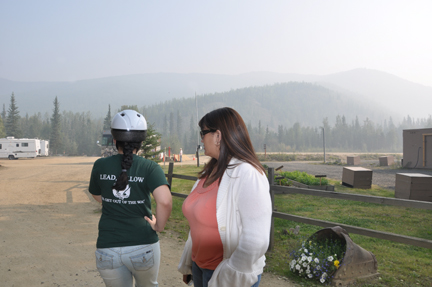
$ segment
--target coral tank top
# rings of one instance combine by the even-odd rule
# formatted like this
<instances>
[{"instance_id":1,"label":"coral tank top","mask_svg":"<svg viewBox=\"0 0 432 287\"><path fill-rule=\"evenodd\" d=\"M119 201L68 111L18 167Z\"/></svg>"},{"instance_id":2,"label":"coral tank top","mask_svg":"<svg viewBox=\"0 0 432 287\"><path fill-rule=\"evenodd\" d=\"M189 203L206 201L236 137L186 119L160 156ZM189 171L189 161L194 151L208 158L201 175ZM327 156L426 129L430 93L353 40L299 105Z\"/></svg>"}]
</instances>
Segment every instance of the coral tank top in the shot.
<instances>
[{"instance_id":1,"label":"coral tank top","mask_svg":"<svg viewBox=\"0 0 432 287\"><path fill-rule=\"evenodd\" d=\"M191 194L187 197L182 206L182 210L189 223L191 232L192 242L192 259L199 267L204 269L215 270L223 258L223 247L218 228L216 213L216 202L219 185L218 181L213 182L211 185L205 188L202 186L206 180L202 179Z\"/></svg>"}]
</instances>

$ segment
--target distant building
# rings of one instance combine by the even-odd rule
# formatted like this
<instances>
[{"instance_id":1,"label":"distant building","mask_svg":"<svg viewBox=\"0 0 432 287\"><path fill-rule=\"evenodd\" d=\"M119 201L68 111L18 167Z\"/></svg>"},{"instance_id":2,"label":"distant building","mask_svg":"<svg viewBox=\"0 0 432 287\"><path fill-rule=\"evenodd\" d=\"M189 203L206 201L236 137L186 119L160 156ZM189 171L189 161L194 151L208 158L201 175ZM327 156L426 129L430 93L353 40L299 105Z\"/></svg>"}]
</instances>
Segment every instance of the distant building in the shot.
<instances>
[{"instance_id":1,"label":"distant building","mask_svg":"<svg viewBox=\"0 0 432 287\"><path fill-rule=\"evenodd\" d=\"M402 166L408 168L432 168L432 128L428 128L424 129L415 129L403 130L403 161Z\"/></svg>"}]
</instances>

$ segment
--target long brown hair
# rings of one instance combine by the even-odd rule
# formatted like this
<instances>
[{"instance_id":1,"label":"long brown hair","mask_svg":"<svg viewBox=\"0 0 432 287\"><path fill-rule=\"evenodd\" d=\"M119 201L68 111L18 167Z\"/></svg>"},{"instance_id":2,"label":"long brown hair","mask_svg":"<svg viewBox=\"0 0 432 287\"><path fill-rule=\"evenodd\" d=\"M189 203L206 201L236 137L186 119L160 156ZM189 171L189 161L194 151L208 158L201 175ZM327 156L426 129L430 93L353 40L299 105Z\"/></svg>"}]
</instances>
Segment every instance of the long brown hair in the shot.
<instances>
[{"instance_id":1,"label":"long brown hair","mask_svg":"<svg viewBox=\"0 0 432 287\"><path fill-rule=\"evenodd\" d=\"M265 173L265 169L260 163L256 155L249 136L245 123L239 113L233 109L228 107L217 109L208 113L198 122L201 129L219 130L222 136L220 143L220 152L218 160L212 158L199 174L199 180L208 177L207 184L210 184L217 180L221 181L223 175L227 168L232 168L235 166L229 166L229 162L233 157L250 164L256 168L260 173ZM216 167L216 172L212 173Z\"/></svg>"}]
</instances>

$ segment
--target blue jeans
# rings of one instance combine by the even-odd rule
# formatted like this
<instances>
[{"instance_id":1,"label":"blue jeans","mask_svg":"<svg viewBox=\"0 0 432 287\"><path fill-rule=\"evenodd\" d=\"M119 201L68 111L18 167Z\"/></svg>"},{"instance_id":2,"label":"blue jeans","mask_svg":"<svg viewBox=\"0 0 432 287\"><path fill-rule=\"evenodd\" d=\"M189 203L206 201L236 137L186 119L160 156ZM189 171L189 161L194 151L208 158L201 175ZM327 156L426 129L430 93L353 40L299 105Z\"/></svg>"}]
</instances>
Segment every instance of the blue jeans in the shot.
<instances>
[{"instance_id":1,"label":"blue jeans","mask_svg":"<svg viewBox=\"0 0 432 287\"><path fill-rule=\"evenodd\" d=\"M208 287L208 283L210 280L214 271L214 270L200 268L194 261L192 265L193 287ZM258 281L252 286L250 287L258 287L261 279L261 275L258 276Z\"/></svg>"},{"instance_id":2,"label":"blue jeans","mask_svg":"<svg viewBox=\"0 0 432 287\"><path fill-rule=\"evenodd\" d=\"M97 249L95 253L96 257L96 264L102 278L107 287L132 287L134 278L136 287L157 287L158 285L157 279L160 262L160 248L159 241L153 244L122 247Z\"/></svg>"}]
</instances>

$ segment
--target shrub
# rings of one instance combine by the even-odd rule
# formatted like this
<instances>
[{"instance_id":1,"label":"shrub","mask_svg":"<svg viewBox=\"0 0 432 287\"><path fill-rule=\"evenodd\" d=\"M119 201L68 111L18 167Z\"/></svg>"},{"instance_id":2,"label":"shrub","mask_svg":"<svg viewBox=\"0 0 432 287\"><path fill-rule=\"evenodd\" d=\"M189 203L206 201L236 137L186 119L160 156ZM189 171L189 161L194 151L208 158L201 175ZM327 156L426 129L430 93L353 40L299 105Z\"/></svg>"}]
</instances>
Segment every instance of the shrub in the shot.
<instances>
[{"instance_id":1,"label":"shrub","mask_svg":"<svg viewBox=\"0 0 432 287\"><path fill-rule=\"evenodd\" d=\"M321 178L321 180L312 175L307 174L306 172L294 171L292 172L280 172L280 176L282 176L286 179L290 179L307 185L328 185L328 180L325 178ZM289 181L287 180L282 179L281 181L281 185L289 185ZM285 183L287 184L282 184Z\"/></svg>"}]
</instances>

